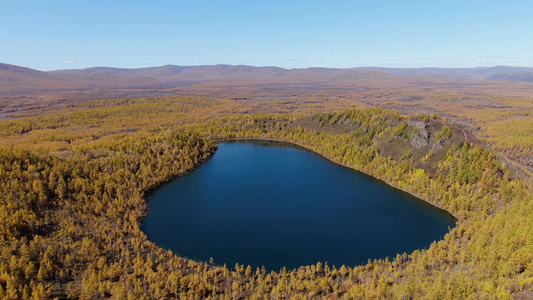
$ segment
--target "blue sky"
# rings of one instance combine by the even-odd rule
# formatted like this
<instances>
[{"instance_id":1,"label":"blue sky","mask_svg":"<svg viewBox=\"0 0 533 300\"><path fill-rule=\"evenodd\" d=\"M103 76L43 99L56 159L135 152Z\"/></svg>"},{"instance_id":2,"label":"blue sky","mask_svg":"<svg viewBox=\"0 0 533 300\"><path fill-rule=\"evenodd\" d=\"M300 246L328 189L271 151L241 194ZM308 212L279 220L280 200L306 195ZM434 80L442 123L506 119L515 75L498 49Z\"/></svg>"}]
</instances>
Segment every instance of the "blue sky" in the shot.
<instances>
[{"instance_id":1,"label":"blue sky","mask_svg":"<svg viewBox=\"0 0 533 300\"><path fill-rule=\"evenodd\" d=\"M103 66L133 68L170 64L181 65L203 65L224 64L266 66L278 66L286 68L321 67L346 68L368 66L397 67L466 67L508 65L533 67L533 1L449 0L445 1L411 0L309 1L199 0L182 1L62 0L0 0L0 62L47 70Z\"/></svg>"}]
</instances>

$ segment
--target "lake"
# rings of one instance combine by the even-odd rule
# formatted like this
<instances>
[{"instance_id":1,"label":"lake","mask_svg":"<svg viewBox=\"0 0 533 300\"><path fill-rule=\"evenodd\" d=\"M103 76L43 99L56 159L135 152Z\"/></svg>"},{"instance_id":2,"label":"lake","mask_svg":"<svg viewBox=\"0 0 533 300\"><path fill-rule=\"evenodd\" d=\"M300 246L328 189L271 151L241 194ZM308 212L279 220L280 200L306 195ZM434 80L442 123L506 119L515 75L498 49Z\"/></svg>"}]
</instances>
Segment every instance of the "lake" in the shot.
<instances>
[{"instance_id":1,"label":"lake","mask_svg":"<svg viewBox=\"0 0 533 300\"><path fill-rule=\"evenodd\" d=\"M291 268L323 262L339 267L365 264L369 259L394 258L397 254L427 248L433 241L442 239L456 221L452 215L417 198L364 174L336 164L312 152L291 144L268 141L236 141L220 143L213 157L185 176L177 178L147 195L149 210L140 227L151 240L181 256L201 261L208 261L212 256L216 264L232 267L237 263L257 267L265 266L268 270L279 270L284 266Z\"/></svg>"}]
</instances>

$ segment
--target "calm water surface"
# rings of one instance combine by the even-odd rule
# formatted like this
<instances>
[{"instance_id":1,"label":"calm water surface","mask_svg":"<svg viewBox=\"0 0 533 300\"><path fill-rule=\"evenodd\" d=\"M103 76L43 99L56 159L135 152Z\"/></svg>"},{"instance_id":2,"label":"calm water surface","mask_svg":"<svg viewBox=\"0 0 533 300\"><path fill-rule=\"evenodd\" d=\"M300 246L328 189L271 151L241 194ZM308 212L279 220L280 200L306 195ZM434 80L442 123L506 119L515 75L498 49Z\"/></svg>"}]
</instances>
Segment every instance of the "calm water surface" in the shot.
<instances>
[{"instance_id":1,"label":"calm water surface","mask_svg":"<svg viewBox=\"0 0 533 300\"><path fill-rule=\"evenodd\" d=\"M327 261L330 266L352 266L366 263L368 259L394 257L398 253L409 252L427 247L435 240L441 239L455 223L455 218L448 213L406 193L393 188L366 175L335 164L309 151L285 143L261 141L239 141L219 144L219 148L212 158L192 172L165 185L148 196L149 211L142 224L142 229L150 239L182 256L204 261L214 258L215 263L233 267L236 263L277 270L285 266L290 268Z\"/></svg>"}]
</instances>

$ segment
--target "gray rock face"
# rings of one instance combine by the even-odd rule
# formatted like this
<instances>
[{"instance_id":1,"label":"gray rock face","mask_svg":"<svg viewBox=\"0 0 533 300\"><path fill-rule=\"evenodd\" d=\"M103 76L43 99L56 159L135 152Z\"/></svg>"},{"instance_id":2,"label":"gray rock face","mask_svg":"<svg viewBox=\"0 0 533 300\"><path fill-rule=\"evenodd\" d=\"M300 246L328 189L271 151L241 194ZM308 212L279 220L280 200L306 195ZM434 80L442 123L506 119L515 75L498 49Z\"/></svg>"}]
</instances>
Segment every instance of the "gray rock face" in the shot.
<instances>
[{"instance_id":1,"label":"gray rock face","mask_svg":"<svg viewBox=\"0 0 533 300\"><path fill-rule=\"evenodd\" d=\"M419 149L424 147L428 145L429 143L430 135L427 131L423 129L419 129L415 135L413 137L410 142L411 146L416 149Z\"/></svg>"},{"instance_id":2,"label":"gray rock face","mask_svg":"<svg viewBox=\"0 0 533 300\"><path fill-rule=\"evenodd\" d=\"M410 142L412 147L416 149L419 149L424 147L428 145L431 135L427 130L429 127L426 122L422 121L407 120L407 124L408 126L416 128L417 132L416 133L413 137Z\"/></svg>"},{"instance_id":3,"label":"gray rock face","mask_svg":"<svg viewBox=\"0 0 533 300\"><path fill-rule=\"evenodd\" d=\"M443 149L443 145L441 144L444 142L441 138L441 140L439 140L432 145L432 150L434 151L438 150Z\"/></svg>"}]
</instances>

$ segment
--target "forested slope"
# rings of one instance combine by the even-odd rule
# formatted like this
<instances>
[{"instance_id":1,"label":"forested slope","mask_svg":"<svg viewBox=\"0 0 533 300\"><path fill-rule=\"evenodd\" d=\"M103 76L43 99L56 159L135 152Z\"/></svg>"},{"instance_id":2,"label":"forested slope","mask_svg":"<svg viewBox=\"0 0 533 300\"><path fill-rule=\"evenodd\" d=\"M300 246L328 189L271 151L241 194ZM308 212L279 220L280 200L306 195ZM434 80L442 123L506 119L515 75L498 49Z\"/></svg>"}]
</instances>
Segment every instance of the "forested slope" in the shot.
<instances>
[{"instance_id":1,"label":"forested slope","mask_svg":"<svg viewBox=\"0 0 533 300\"><path fill-rule=\"evenodd\" d=\"M58 114L1 122L0 181L0 296L9 299L44 298L48 297L92 299L98 298L137 299L164 298L288 298L303 299L307 297L372 298L429 298L434 299L507 298L531 291L533 284L533 203L531 191L484 147L467 142L435 116L402 116L398 112L378 109L356 110L310 115L245 115L217 117L228 113L228 106L222 102L205 99L178 99L133 101L95 102L93 107L72 107ZM459 222L443 240L428 245L428 249L371 262L363 266L330 266L322 262L292 270L272 272L240 265L226 267L181 258L149 241L138 226L147 208L143 193L176 176L181 175L208 158L216 148L213 139L261 138L282 140L299 144L337 162L363 171L446 209L458 217ZM401 145L407 150L402 154L390 152L390 143ZM418 141L423 130L427 133L424 146Z\"/></svg>"}]
</instances>

